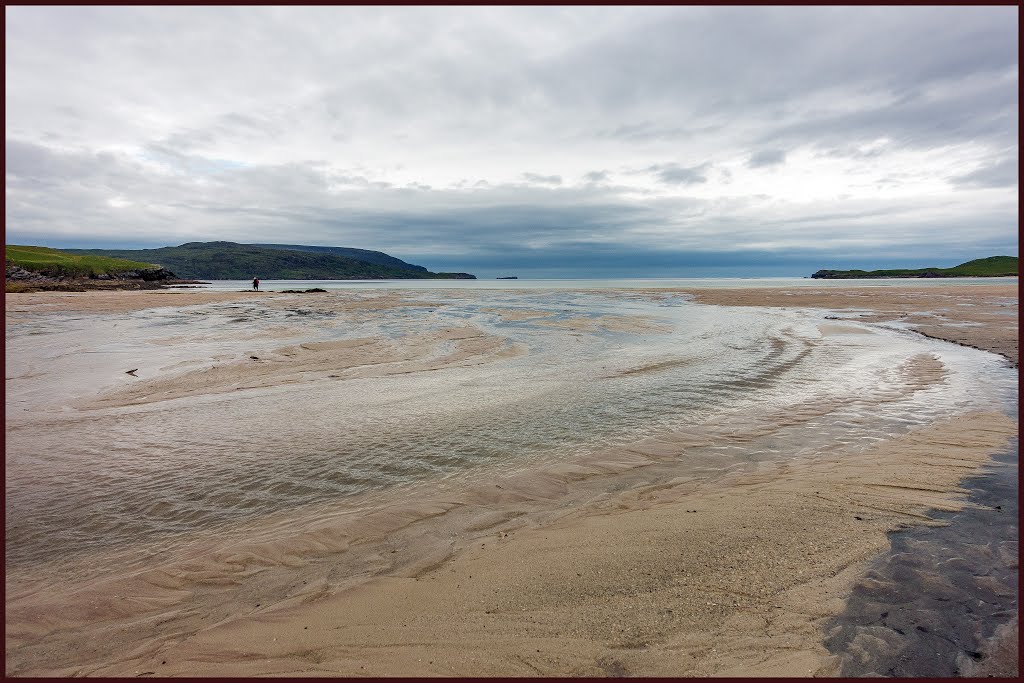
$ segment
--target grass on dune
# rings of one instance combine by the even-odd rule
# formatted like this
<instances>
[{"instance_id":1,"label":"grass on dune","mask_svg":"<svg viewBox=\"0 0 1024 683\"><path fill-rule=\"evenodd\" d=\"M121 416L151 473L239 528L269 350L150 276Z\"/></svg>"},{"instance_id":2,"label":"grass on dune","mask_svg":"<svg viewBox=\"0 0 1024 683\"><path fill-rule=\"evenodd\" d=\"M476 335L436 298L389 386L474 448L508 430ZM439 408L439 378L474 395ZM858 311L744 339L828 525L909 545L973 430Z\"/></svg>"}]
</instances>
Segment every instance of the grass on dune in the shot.
<instances>
[{"instance_id":1,"label":"grass on dune","mask_svg":"<svg viewBox=\"0 0 1024 683\"><path fill-rule=\"evenodd\" d=\"M13 245L5 245L5 259L7 264L12 265L51 276L64 277L91 277L128 271L153 269L158 266L153 264L95 255L80 255L70 254L46 247Z\"/></svg>"}]
</instances>

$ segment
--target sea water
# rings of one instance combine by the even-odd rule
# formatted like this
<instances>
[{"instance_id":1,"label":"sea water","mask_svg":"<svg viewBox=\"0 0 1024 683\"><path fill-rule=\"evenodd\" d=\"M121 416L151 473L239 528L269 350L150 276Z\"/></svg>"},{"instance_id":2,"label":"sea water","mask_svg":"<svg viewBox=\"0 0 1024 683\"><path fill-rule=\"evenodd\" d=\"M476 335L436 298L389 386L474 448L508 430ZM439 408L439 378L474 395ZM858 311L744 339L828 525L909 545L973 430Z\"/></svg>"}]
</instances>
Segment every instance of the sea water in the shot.
<instances>
[{"instance_id":1,"label":"sea water","mask_svg":"<svg viewBox=\"0 0 1024 683\"><path fill-rule=\"evenodd\" d=\"M435 280L401 279L387 280L260 280L260 289L264 291L300 290L312 288L361 290L370 289L496 289L502 290L533 289L584 290L589 289L708 288L727 288L854 287L922 287L949 286L951 280L947 278L923 278L823 279L816 279L804 277L734 277L730 278L667 278L531 279L499 280L476 279L456 280L439 279ZM233 291L252 288L252 280L211 280L191 287L211 291ZM991 284L1011 278L965 278L955 278L956 286Z\"/></svg>"}]
</instances>

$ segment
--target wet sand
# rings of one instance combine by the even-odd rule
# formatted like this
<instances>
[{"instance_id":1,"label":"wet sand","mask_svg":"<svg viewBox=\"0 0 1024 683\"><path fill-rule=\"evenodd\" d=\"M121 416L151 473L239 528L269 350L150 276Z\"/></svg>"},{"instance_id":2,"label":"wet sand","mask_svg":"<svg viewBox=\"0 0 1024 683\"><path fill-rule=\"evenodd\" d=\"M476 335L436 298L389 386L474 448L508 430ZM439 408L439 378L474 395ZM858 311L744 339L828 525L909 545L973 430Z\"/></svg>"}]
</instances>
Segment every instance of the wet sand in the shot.
<instances>
[{"instance_id":1,"label":"wet sand","mask_svg":"<svg viewBox=\"0 0 1024 683\"><path fill-rule=\"evenodd\" d=\"M119 313L168 306L184 306L272 295L264 293L248 292L214 292L193 290L181 291L115 291L69 292L48 292L9 294L5 295L5 309L8 316L54 312L61 313Z\"/></svg>"},{"instance_id":2,"label":"wet sand","mask_svg":"<svg viewBox=\"0 0 1024 683\"><path fill-rule=\"evenodd\" d=\"M1018 284L1015 280L992 285L907 287L896 286L836 288L694 289L678 290L692 294L698 302L726 306L759 306L825 309L840 312L846 317L863 322L896 323L928 336L993 352L1005 356L1016 368L1019 361L1018 325Z\"/></svg>"},{"instance_id":3,"label":"wet sand","mask_svg":"<svg viewBox=\"0 0 1024 683\"><path fill-rule=\"evenodd\" d=\"M856 455L769 466L759 473L735 475L717 485L695 490L690 481L652 489L641 488L570 511L555 522L515 531L483 533L438 565L379 577L357 587L305 603L229 620L182 639L169 639L119 662L79 670L35 671L46 674L214 676L472 676L476 675L669 676L798 676L839 674L840 659L823 645L825 623L844 609L845 599L870 562L890 545L886 533L908 525L938 523L926 515L929 510L955 511L967 504L958 483L1016 435L1017 423L1001 414L974 414L916 431Z\"/></svg>"},{"instance_id":4,"label":"wet sand","mask_svg":"<svg viewBox=\"0 0 1024 683\"><path fill-rule=\"evenodd\" d=\"M662 295L672 291L690 294L699 302L714 305L828 309L862 322L895 322L928 336L985 350L1005 356L1016 366L1019 361L1018 336L1018 286L1015 280L991 285L907 287L793 288L766 288L646 290L651 295ZM116 313L166 306L184 306L231 300L252 300L255 296L271 300L282 295L274 292L216 292L189 290L185 291L53 292L7 295L5 301L6 315L15 316L44 312ZM369 308L396 305L401 297L389 291L353 307ZM544 317L546 313L484 309L493 311L514 320ZM617 320L603 325L614 330Z\"/></svg>"},{"instance_id":5,"label":"wet sand","mask_svg":"<svg viewBox=\"0 0 1024 683\"><path fill-rule=\"evenodd\" d=\"M847 600L890 544L890 532L945 523L941 516L973 505L960 482L981 470L1017 436L1017 423L1000 412L979 412L927 426L860 451L762 463L707 482L686 477L653 486L626 486L541 515L522 515L500 498L485 500L494 518L447 542L436 555L394 562L410 549L399 534L379 550L392 568L356 584L301 589L279 600L247 589L239 598L253 602L211 615L193 617L189 629L166 633L143 614L96 625L92 650L68 656L76 640L51 639L44 647L31 647L33 625L22 623L17 635L8 630L8 675L422 676L439 675L709 676L838 675L845 671L843 659L826 646L827 628L848 608ZM823 307L860 322L905 322L1017 361L1016 283L966 288L859 290L686 290L703 303L732 306ZM6 297L8 317L30 316L41 311L116 312L262 296L273 306L274 294L190 292L46 293ZM453 330L456 360L510 352L478 332ZM301 372L323 372L351 347L296 347ZM399 304L391 293L352 303L353 312ZM281 378L254 360L243 372L271 385ZM822 326L823 334L851 334L857 328L838 322ZM418 364L424 355L414 348L395 360ZM140 643L138 632L159 634ZM319 353L334 354L322 368ZM144 392L128 402L146 401ZM1006 637L991 646L1007 647Z\"/></svg>"},{"instance_id":6,"label":"wet sand","mask_svg":"<svg viewBox=\"0 0 1024 683\"><path fill-rule=\"evenodd\" d=\"M1018 516L1018 456L1016 448L996 457L981 476L970 477L961 484L969 493L969 506L959 513L937 513L933 516L948 522L947 526L907 528L891 534L891 549L876 560L854 587L844 612L826 626L828 649L842 658L841 672L843 676L952 677L1013 677L1017 674Z\"/></svg>"}]
</instances>

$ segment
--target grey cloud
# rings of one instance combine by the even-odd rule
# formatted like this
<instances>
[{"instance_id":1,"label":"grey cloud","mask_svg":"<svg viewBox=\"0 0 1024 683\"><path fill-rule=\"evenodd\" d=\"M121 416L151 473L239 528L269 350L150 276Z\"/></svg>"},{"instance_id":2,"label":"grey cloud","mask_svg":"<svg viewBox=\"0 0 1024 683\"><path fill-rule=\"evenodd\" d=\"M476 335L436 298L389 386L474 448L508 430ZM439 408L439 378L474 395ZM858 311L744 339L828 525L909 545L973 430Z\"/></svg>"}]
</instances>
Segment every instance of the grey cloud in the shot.
<instances>
[{"instance_id":1,"label":"grey cloud","mask_svg":"<svg viewBox=\"0 0 1024 683\"><path fill-rule=\"evenodd\" d=\"M787 101L796 95L838 86L867 87L902 90L929 82L1013 67L1016 63L1015 13L1011 10L988 12L981 8L961 13L950 8L868 8L851 11L840 8L807 8L732 7L715 9L691 8L654 16L647 22L639 22L630 31L616 32L583 46L547 68L551 90L563 102L583 95L615 110L616 103L640 100L694 102L698 113L714 114ZM588 69L604 75L599 81L579 79L574 87L568 76ZM929 40L928 49L923 49L918 40Z\"/></svg>"},{"instance_id":2,"label":"grey cloud","mask_svg":"<svg viewBox=\"0 0 1024 683\"><path fill-rule=\"evenodd\" d=\"M381 189L394 187L394 184L381 181L372 181L365 176L347 173L332 172L327 174L328 182L332 183L338 186L347 186L361 188L379 188ZM428 189L430 186L422 186Z\"/></svg>"},{"instance_id":3,"label":"grey cloud","mask_svg":"<svg viewBox=\"0 0 1024 683\"><path fill-rule=\"evenodd\" d=\"M979 77L974 92L952 87L931 99L915 98L877 105L867 105L845 112L821 114L804 120L785 122L766 130L756 141L760 144L811 145L824 152L851 147L851 143L869 142L881 138L889 138L895 145L922 148L983 140L1000 147L1016 143L1017 117L1017 101L1016 86L1011 88L997 78Z\"/></svg>"},{"instance_id":4,"label":"grey cloud","mask_svg":"<svg viewBox=\"0 0 1024 683\"><path fill-rule=\"evenodd\" d=\"M112 41L82 39L70 27L83 25L100 35L116 36L132 26L132 50L152 42L155 55L164 55L178 40L188 47L175 52L172 84L196 82L187 99L226 97L263 77L267 84L313 81L319 85L294 108L263 105L258 113L232 113L173 134L173 142L187 148L225 138L274 135L294 124L296 116L353 139L382 123L415 120L433 112L452 112L467 132L495 130L526 117L562 135L589 135L637 144L671 140L696 140L733 131L732 120L757 120L770 140L773 116L782 113L781 128L791 127L798 144L815 144L817 135L843 134L856 120L793 121L794 103L801 97L837 89L835 99L842 102L844 93L891 93L906 101L867 126L891 128L915 138L946 108L934 102L929 116L899 113L930 86L997 74L1016 66L1016 14L1013 8L855 8L591 8L588 21L605 25L586 40L567 41L564 48L531 55L527 27L539 21L567 31L574 23L540 8L460 9L461 22L452 27L445 10L322 8L242 12L235 8L204 8L192 14L163 8L116 13L99 10L11 12L7 29L14 39L28 31L26 16L57 27L69 48L89 49L101 68L109 56L98 46ZM211 31L236 24L246 31L247 40L215 56L197 25L208 25ZM990 98L1016 94L1016 83L1005 83L993 93L974 94L976 111L1009 111ZM941 125L943 135L972 135L967 118ZM325 30L347 24L354 28L346 41L324 41ZM384 19L394 30L354 32ZM226 69L211 69L212 57L231 57ZM275 91L275 99L291 95L291 85ZM570 122L574 119L596 120L594 127Z\"/></svg>"},{"instance_id":5,"label":"grey cloud","mask_svg":"<svg viewBox=\"0 0 1024 683\"><path fill-rule=\"evenodd\" d=\"M683 167L674 163L653 165L647 168L648 172L656 173L662 183L674 185L689 185L707 183L707 172L711 166L708 161L697 166L689 167Z\"/></svg>"},{"instance_id":6,"label":"grey cloud","mask_svg":"<svg viewBox=\"0 0 1024 683\"><path fill-rule=\"evenodd\" d=\"M84 8L11 7L7 13L7 230L15 234L184 241L192 238L279 242L287 239L373 248L452 250L463 244L477 254L498 253L525 239L574 258L589 245L638 245L637 250L711 250L722 243L800 245L912 245L1016 244L1016 194L976 190L1014 187L1017 163L1001 156L1018 147L1017 8L1008 7L624 7L524 7ZM803 159L806 151L879 169L874 181L900 183L907 169L890 166L889 150L932 150L963 143L988 151L990 165L952 178L948 167L913 169L961 188L953 197L874 202L840 201L806 206L749 197L685 202L660 198L668 189L702 184L702 193L728 181L730 160L747 160L751 167ZM883 136L891 141L886 147L864 147ZM611 168L626 184L609 186L610 172ZM937 237L920 226L957 233ZM131 205L108 205L115 195ZM466 179L452 188L444 178Z\"/></svg>"},{"instance_id":7,"label":"grey cloud","mask_svg":"<svg viewBox=\"0 0 1024 683\"><path fill-rule=\"evenodd\" d=\"M231 112L218 117L202 128L195 128L177 131L168 136L165 140L154 144L169 149L173 149L184 152L193 151L228 140L240 140L250 142L266 140L285 133L284 126L279 122L235 112Z\"/></svg>"},{"instance_id":8,"label":"grey cloud","mask_svg":"<svg viewBox=\"0 0 1024 683\"><path fill-rule=\"evenodd\" d=\"M777 165L785 163L787 153L783 150L762 150L751 155L747 163L748 167L755 168Z\"/></svg>"},{"instance_id":9,"label":"grey cloud","mask_svg":"<svg viewBox=\"0 0 1024 683\"><path fill-rule=\"evenodd\" d=\"M1018 186L1018 174L1019 160L1015 157L1002 160L983 167L970 173L950 178L950 182L961 187L990 188L1009 187Z\"/></svg>"},{"instance_id":10,"label":"grey cloud","mask_svg":"<svg viewBox=\"0 0 1024 683\"><path fill-rule=\"evenodd\" d=\"M183 153L213 144L217 139L216 131L212 129L191 129L174 132L170 135L161 143L154 143L150 146L159 147L167 151L173 151L179 153Z\"/></svg>"},{"instance_id":11,"label":"grey cloud","mask_svg":"<svg viewBox=\"0 0 1024 683\"><path fill-rule=\"evenodd\" d=\"M558 175L552 175L548 176L532 173L524 173L522 176L527 182L554 185L558 185L562 184L562 178Z\"/></svg>"},{"instance_id":12,"label":"grey cloud","mask_svg":"<svg viewBox=\"0 0 1024 683\"><path fill-rule=\"evenodd\" d=\"M148 226L151 236L164 235L168 243L182 240L179 225L188 225L195 238L270 241L301 231L301 240L370 248L414 250L417 245L436 244L439 251L465 250L469 253L492 253L526 242L557 251L571 243L583 241L680 249L711 249L725 241L742 248L767 241L789 248L812 241L823 247L894 242L935 244L934 223L923 224L913 218L917 209L912 203L854 202L844 211L823 211L816 205L801 214L772 219L747 211L757 199L708 202L689 198L655 199L640 202L621 199L622 189L599 186L548 189L510 184L470 190L432 190L427 187L399 188L363 182L363 176L325 172L320 161L254 168L229 169L200 185L173 174L157 177L115 155L59 153L8 140L8 166L15 179L8 197L9 224L22 231L28 226L54 237L75 223L99 238L123 234L139 235L138 225ZM106 204L118 184L133 204L127 211ZM995 211L988 219L990 236L1010 230L1009 223ZM65 183L54 187L33 184L42 170ZM334 194L331 183L341 179L357 182L359 188ZM689 170L662 164L661 172ZM45 194L47 202L30 201ZM846 233L858 235L852 243ZM956 216L945 221L954 226Z\"/></svg>"},{"instance_id":13,"label":"grey cloud","mask_svg":"<svg viewBox=\"0 0 1024 683\"><path fill-rule=\"evenodd\" d=\"M272 122L265 119L235 112L231 112L220 117L219 125L223 127L238 130L242 130L255 133L262 135L274 134L280 132L280 127Z\"/></svg>"},{"instance_id":14,"label":"grey cloud","mask_svg":"<svg viewBox=\"0 0 1024 683\"><path fill-rule=\"evenodd\" d=\"M868 159L882 156L888 152L884 146L870 146L866 147L854 145L839 145L841 146L819 148L815 155L817 156L842 159Z\"/></svg>"},{"instance_id":15,"label":"grey cloud","mask_svg":"<svg viewBox=\"0 0 1024 683\"><path fill-rule=\"evenodd\" d=\"M686 139L692 137L696 132L677 126L663 126L650 121L646 121L636 124L623 124L611 129L607 129L596 131L596 137L601 138L619 139L632 142L643 142Z\"/></svg>"},{"instance_id":16,"label":"grey cloud","mask_svg":"<svg viewBox=\"0 0 1024 683\"><path fill-rule=\"evenodd\" d=\"M109 193L134 188L147 183L146 173L141 164L133 160L124 158L110 152L85 150L57 151L42 145L15 139L7 139L5 146L5 162L8 188L16 190L34 189L38 190L77 186L99 188Z\"/></svg>"},{"instance_id":17,"label":"grey cloud","mask_svg":"<svg viewBox=\"0 0 1024 683\"><path fill-rule=\"evenodd\" d=\"M8 216L11 227L62 225L76 220L80 228L95 235L138 234L138 226L149 225L156 235L169 224L186 224L214 238L219 234L242 240L258 232L268 238L299 228L315 236L315 225L345 226L352 236L379 243L382 230L401 234L403 240L463 240L483 228L500 230L511 243L525 237L536 240L575 224L582 230L623 228L626 222L613 220L611 216L637 215L639 209L607 203L613 190L570 192L570 197L551 200L543 190L516 185L478 187L467 191L437 191L422 182L399 188L352 173L325 171L320 161L260 167L228 168L198 184L193 177L172 173L156 175L118 155L59 152L33 144L7 140ZM120 192L135 207L127 210L110 207L106 202ZM563 206L562 202L596 204L598 208ZM337 192L337 184L350 186Z\"/></svg>"}]
</instances>

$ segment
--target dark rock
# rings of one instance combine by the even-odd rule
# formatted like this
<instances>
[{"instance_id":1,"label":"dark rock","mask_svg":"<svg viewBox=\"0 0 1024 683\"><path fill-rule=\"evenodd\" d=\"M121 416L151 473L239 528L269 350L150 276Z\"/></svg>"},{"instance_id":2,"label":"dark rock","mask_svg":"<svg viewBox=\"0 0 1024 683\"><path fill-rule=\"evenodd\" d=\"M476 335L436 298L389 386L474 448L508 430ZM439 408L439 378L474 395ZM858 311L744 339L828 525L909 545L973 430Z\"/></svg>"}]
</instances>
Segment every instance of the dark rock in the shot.
<instances>
[{"instance_id":1,"label":"dark rock","mask_svg":"<svg viewBox=\"0 0 1024 683\"><path fill-rule=\"evenodd\" d=\"M111 274L114 279L123 280L129 280L140 279L144 281L149 282L164 280L178 279L176 275L164 268L160 267L159 268L149 269L130 270Z\"/></svg>"},{"instance_id":2,"label":"dark rock","mask_svg":"<svg viewBox=\"0 0 1024 683\"><path fill-rule=\"evenodd\" d=\"M40 273L24 269L18 266L11 265L7 265L5 271L6 280L11 281L44 281L49 279Z\"/></svg>"},{"instance_id":3,"label":"dark rock","mask_svg":"<svg viewBox=\"0 0 1024 683\"><path fill-rule=\"evenodd\" d=\"M132 270L106 274L92 274L88 276L72 277L60 272L31 271L16 265L6 264L5 273L7 283L19 285L17 291L86 291L90 289L157 289L164 284L185 282L177 279L173 273L164 268Z\"/></svg>"}]
</instances>

